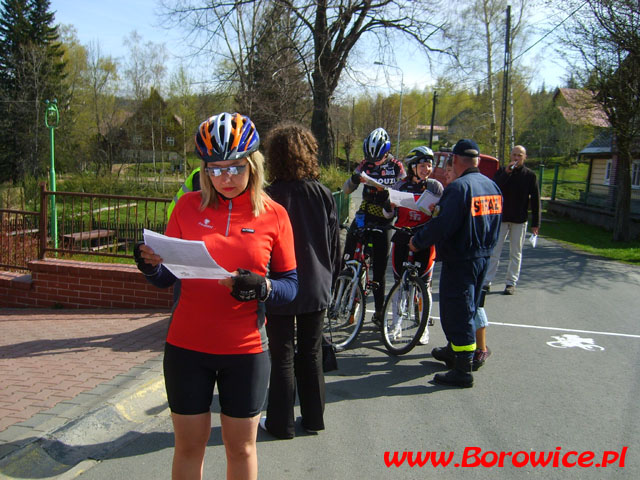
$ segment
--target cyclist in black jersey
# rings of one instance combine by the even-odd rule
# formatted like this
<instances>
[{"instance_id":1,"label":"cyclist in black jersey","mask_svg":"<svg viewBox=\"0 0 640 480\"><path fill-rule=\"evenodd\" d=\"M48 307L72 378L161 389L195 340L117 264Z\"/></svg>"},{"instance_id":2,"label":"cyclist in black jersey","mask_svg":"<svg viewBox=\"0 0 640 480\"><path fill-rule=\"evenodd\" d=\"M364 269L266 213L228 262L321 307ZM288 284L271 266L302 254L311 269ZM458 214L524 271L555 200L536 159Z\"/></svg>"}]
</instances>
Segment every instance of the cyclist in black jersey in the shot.
<instances>
[{"instance_id":1,"label":"cyclist in black jersey","mask_svg":"<svg viewBox=\"0 0 640 480\"><path fill-rule=\"evenodd\" d=\"M394 216L394 211L389 202L389 195L387 189L406 176L403 164L389 153L391 146L388 133L382 128L376 128L364 139L363 148L365 158L356 168L353 174L345 183L342 188L345 193L349 194L355 191L363 180L361 174L365 173L382 186L374 186L367 183L363 184L362 202L354 220L349 228L345 242L344 259L352 258L355 249L356 239L354 235L354 230L365 225L371 227L379 226L386 227L390 224ZM374 291L375 313L372 319L377 325L381 325L381 318L384 304L385 290L385 274L389 256L390 238L390 229L382 232L371 232L373 271L373 280L379 285Z\"/></svg>"}]
</instances>

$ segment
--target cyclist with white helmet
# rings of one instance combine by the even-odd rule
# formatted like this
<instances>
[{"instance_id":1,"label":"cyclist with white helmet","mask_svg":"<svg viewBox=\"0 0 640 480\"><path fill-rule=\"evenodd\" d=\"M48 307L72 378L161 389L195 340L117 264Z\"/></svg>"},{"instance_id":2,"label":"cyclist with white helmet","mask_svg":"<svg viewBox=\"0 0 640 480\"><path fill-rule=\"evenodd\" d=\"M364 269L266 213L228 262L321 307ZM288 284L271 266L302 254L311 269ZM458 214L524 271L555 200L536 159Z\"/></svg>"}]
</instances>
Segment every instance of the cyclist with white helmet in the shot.
<instances>
[{"instance_id":1,"label":"cyclist with white helmet","mask_svg":"<svg viewBox=\"0 0 640 480\"><path fill-rule=\"evenodd\" d=\"M407 168L407 177L396 184L393 188L400 191L413 193L416 201L424 191L428 191L438 196L442 196L443 186L439 181L429 178L433 170L434 155L432 150L425 146L419 146L411 150L405 159L405 164ZM403 272L403 263L406 262L409 250L408 244L411 234L403 231L396 231L392 238L391 250L393 273L396 280L400 278ZM397 214L396 227L403 227L412 228L425 224L432 217L418 210L414 210L404 207L397 207ZM415 253L414 260L420 264L420 274L427 287L431 290L431 281L435 260L435 247L432 245L426 249ZM420 340L421 344L428 344L428 328Z\"/></svg>"},{"instance_id":2,"label":"cyclist with white helmet","mask_svg":"<svg viewBox=\"0 0 640 480\"><path fill-rule=\"evenodd\" d=\"M214 386L218 388L223 442L226 450L227 474L230 478L257 479L257 458L256 439L260 415L266 396L270 372L270 363L265 326L265 306L285 304L293 300L297 293L297 272L292 228L286 209L264 194L264 159L258 150L259 136L252 121L241 114L220 113L202 122L195 136L196 152L201 159L201 191L186 192L175 205L166 230L166 236L202 241L213 258L226 270L235 274L222 280L200 279L183 279L179 298L174 308L165 346L164 377L175 434L175 448L173 460L173 478L201 478L205 451L211 431L210 407ZM148 246L137 244L134 253L138 267L153 285L165 288L177 280L162 264L162 259Z\"/></svg>"},{"instance_id":3,"label":"cyclist with white helmet","mask_svg":"<svg viewBox=\"0 0 640 480\"><path fill-rule=\"evenodd\" d=\"M388 189L406 176L403 164L390 154L391 145L388 133L382 128L376 128L364 139L363 148L365 158L356 168L353 174L345 183L342 188L345 193L349 194L356 190L362 181L361 173L365 173ZM352 258L356 242L354 231L358 228L364 226L389 226L394 216L393 209L390 204L388 190L364 183L362 195L363 199L355 218L348 231L344 247L345 258ZM385 295L385 278L386 268L389 256L390 236L390 231L386 230L382 232L371 232L373 271L373 280L379 286L373 291L375 306L374 323L380 327Z\"/></svg>"}]
</instances>

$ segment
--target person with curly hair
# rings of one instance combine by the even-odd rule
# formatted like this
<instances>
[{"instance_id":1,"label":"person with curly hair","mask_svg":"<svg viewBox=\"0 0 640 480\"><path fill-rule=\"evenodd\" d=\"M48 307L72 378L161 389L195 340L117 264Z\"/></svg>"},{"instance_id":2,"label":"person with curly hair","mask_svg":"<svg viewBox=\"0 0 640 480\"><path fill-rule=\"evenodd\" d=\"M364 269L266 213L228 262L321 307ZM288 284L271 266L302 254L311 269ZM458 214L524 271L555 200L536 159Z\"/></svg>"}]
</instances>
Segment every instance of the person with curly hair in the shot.
<instances>
[{"instance_id":1,"label":"person with curly hair","mask_svg":"<svg viewBox=\"0 0 640 480\"><path fill-rule=\"evenodd\" d=\"M329 189L318 182L319 172L317 160L318 146L316 139L308 128L295 123L284 123L276 126L268 133L266 141L267 177L271 183L267 188L267 193L287 210L293 229L299 288L298 294L294 301L286 305L267 307L267 332L272 364L268 397L267 415L261 419L260 426L277 438L288 439L295 437L294 405L297 391L300 401L301 427L308 432L316 432L324 429L325 382L322 367L322 329L326 310L331 298L331 288L340 266L339 228L335 201Z\"/></svg>"}]
</instances>

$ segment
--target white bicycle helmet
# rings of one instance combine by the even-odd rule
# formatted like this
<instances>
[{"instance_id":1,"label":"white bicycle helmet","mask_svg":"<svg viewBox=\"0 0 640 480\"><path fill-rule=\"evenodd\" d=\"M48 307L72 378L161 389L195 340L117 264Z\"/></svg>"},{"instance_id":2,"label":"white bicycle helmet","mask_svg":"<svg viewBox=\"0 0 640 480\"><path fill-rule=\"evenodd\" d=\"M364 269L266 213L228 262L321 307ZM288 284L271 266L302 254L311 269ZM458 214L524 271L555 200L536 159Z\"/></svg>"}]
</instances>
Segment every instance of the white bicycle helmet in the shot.
<instances>
[{"instance_id":1,"label":"white bicycle helmet","mask_svg":"<svg viewBox=\"0 0 640 480\"><path fill-rule=\"evenodd\" d=\"M391 145L388 133L382 128L375 128L365 139L363 143L363 149L366 160L373 162L379 161L391 149Z\"/></svg>"}]
</instances>

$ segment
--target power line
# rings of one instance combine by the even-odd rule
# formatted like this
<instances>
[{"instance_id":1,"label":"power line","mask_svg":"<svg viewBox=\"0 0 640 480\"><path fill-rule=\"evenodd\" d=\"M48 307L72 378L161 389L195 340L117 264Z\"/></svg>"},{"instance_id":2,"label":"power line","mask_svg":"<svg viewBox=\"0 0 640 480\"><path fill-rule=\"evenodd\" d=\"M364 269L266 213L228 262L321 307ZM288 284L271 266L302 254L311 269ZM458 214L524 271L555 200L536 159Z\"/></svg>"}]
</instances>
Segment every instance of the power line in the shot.
<instances>
[{"instance_id":1,"label":"power line","mask_svg":"<svg viewBox=\"0 0 640 480\"><path fill-rule=\"evenodd\" d=\"M541 42L552 33L561 26L568 20L572 17L581 9L586 5L587 5L588 1L586 1L583 3L567 16L567 17L545 34L533 44L513 59L511 60L516 60L521 57L532 49Z\"/></svg>"},{"instance_id":2,"label":"power line","mask_svg":"<svg viewBox=\"0 0 640 480\"><path fill-rule=\"evenodd\" d=\"M587 4L590 2L585 1L573 11L564 18L561 22L556 25L525 50L516 56L511 59L512 62L519 59L535 47L565 23ZM488 81L490 77L498 75L503 70L494 71L491 75L485 75L482 79L476 80L472 78L465 80L457 82L468 85L476 85L479 83L484 83Z\"/></svg>"}]
</instances>

